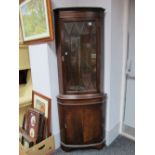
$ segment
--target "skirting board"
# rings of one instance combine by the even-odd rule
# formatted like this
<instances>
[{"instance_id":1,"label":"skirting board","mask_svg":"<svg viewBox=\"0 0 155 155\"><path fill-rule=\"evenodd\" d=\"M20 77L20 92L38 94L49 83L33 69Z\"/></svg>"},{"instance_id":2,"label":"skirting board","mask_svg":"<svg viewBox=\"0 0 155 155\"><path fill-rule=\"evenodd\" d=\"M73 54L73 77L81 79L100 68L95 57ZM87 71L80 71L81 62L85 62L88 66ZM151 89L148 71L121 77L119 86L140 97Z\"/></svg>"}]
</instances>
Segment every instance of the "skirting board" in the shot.
<instances>
[{"instance_id":1,"label":"skirting board","mask_svg":"<svg viewBox=\"0 0 155 155\"><path fill-rule=\"evenodd\" d=\"M119 133L120 123L116 124L110 131L106 131L106 145L109 146L119 135Z\"/></svg>"},{"instance_id":2,"label":"skirting board","mask_svg":"<svg viewBox=\"0 0 155 155\"><path fill-rule=\"evenodd\" d=\"M127 125L123 124L122 131L121 135L122 135L132 140L135 140L135 128L131 127Z\"/></svg>"}]
</instances>

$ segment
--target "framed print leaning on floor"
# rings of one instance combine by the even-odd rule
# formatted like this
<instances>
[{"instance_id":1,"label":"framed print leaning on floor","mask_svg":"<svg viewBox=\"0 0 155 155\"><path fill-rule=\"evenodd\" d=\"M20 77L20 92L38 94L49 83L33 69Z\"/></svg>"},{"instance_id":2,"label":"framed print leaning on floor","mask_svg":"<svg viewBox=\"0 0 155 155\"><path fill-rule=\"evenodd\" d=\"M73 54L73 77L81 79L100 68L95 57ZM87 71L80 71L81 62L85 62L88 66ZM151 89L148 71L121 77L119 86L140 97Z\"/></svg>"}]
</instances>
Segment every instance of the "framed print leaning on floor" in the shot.
<instances>
[{"instance_id":1,"label":"framed print leaning on floor","mask_svg":"<svg viewBox=\"0 0 155 155\"><path fill-rule=\"evenodd\" d=\"M47 121L46 124L47 122L47 135L50 136L51 134L51 100L50 98L43 95L33 90L32 93L32 102L33 108L37 109L38 110L43 113L44 113L45 117Z\"/></svg>"},{"instance_id":2,"label":"framed print leaning on floor","mask_svg":"<svg viewBox=\"0 0 155 155\"><path fill-rule=\"evenodd\" d=\"M51 41L54 39L54 35L52 23L52 13L51 0L25 0L20 3L20 7L19 7L21 26L22 30L23 40L25 44L33 44L38 43Z\"/></svg>"}]
</instances>

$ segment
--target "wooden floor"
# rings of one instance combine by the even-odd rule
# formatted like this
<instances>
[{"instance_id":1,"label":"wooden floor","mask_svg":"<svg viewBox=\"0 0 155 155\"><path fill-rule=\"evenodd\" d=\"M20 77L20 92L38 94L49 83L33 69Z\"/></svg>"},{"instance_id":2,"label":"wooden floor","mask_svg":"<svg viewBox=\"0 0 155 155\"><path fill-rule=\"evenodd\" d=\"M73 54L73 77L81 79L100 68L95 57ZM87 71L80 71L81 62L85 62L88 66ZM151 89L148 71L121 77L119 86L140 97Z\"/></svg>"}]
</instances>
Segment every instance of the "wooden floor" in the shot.
<instances>
[{"instance_id":1,"label":"wooden floor","mask_svg":"<svg viewBox=\"0 0 155 155\"><path fill-rule=\"evenodd\" d=\"M100 150L91 149L83 150L79 150L68 152L64 152L64 151L60 149L56 150L54 154L52 155L135 155L135 142L124 137L120 136L111 144L111 145Z\"/></svg>"}]
</instances>

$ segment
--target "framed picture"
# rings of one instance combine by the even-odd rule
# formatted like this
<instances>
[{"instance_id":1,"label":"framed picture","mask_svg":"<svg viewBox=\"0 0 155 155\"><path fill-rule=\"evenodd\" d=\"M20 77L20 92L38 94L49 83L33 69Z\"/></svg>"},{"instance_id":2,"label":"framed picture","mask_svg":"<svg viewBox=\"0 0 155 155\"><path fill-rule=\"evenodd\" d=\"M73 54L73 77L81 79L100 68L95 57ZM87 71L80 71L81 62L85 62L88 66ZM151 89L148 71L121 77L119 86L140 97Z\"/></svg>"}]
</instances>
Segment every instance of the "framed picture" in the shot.
<instances>
[{"instance_id":1,"label":"framed picture","mask_svg":"<svg viewBox=\"0 0 155 155\"><path fill-rule=\"evenodd\" d=\"M54 36L52 22L52 17L51 0L26 0L21 2L19 8L21 25L21 29L23 38L23 42L26 44L32 44L51 41L54 39Z\"/></svg>"},{"instance_id":2,"label":"framed picture","mask_svg":"<svg viewBox=\"0 0 155 155\"><path fill-rule=\"evenodd\" d=\"M44 135L44 131L45 121L44 113L40 112L41 111L35 108L29 108L28 111L28 119L29 121L28 132L30 136L31 137L35 139L36 143L37 143L43 140Z\"/></svg>"},{"instance_id":3,"label":"framed picture","mask_svg":"<svg viewBox=\"0 0 155 155\"><path fill-rule=\"evenodd\" d=\"M33 90L32 93L32 100L33 108L37 109L38 110L43 113L44 113L46 119L48 135L49 137L51 134L51 127L50 129L51 123L51 100L50 98L43 95Z\"/></svg>"}]
</instances>

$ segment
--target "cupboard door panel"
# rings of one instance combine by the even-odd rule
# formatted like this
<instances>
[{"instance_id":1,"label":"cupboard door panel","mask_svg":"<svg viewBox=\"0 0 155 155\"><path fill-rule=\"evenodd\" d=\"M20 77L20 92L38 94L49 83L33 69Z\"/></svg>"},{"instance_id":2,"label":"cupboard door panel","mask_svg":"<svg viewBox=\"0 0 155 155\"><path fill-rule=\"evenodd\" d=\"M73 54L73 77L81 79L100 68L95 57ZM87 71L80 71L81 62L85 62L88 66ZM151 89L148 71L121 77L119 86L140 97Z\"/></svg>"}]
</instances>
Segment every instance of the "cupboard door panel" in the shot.
<instances>
[{"instance_id":1,"label":"cupboard door panel","mask_svg":"<svg viewBox=\"0 0 155 155\"><path fill-rule=\"evenodd\" d=\"M76 108L68 107L67 107L65 111L65 126L66 136L66 140L67 144L77 144L75 145L82 144L83 142L83 137L82 130L83 132L82 125L82 120L83 110L80 109L82 108L74 107Z\"/></svg>"},{"instance_id":2,"label":"cupboard door panel","mask_svg":"<svg viewBox=\"0 0 155 155\"><path fill-rule=\"evenodd\" d=\"M92 105L88 107L85 107L84 111L83 122L84 122L83 129L83 136L84 144L86 144L100 142L102 141L102 136L103 138L102 131L102 115L101 104L99 105Z\"/></svg>"},{"instance_id":3,"label":"cupboard door panel","mask_svg":"<svg viewBox=\"0 0 155 155\"><path fill-rule=\"evenodd\" d=\"M64 107L62 105L58 104L59 116L59 120L60 130L61 140L64 142L66 142L65 134L65 130L64 123L65 125L64 120L65 117L64 112Z\"/></svg>"}]
</instances>

